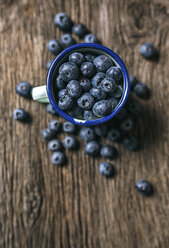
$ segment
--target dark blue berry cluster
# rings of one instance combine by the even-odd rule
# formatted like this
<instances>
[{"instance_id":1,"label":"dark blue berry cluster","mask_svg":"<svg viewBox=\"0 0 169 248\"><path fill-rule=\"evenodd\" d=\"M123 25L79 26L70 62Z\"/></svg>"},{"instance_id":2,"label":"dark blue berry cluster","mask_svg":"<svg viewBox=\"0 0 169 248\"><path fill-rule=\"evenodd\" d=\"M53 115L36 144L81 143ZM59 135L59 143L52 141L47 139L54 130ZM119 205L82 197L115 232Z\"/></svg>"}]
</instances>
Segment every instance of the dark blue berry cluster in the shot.
<instances>
[{"instance_id":1,"label":"dark blue berry cluster","mask_svg":"<svg viewBox=\"0 0 169 248\"><path fill-rule=\"evenodd\" d=\"M61 65L58 71L58 76L56 77L55 90L57 93L56 99L57 98L59 108L66 112L68 114L76 118L87 120L92 120L100 118L110 114L114 109L117 105L123 93L123 78L122 73L120 68L116 66L113 62L109 57L105 55L101 55L97 56L94 54L83 54L79 52L73 52L68 56L67 61ZM72 111L73 109L78 107L79 111Z\"/></svg>"}]
</instances>

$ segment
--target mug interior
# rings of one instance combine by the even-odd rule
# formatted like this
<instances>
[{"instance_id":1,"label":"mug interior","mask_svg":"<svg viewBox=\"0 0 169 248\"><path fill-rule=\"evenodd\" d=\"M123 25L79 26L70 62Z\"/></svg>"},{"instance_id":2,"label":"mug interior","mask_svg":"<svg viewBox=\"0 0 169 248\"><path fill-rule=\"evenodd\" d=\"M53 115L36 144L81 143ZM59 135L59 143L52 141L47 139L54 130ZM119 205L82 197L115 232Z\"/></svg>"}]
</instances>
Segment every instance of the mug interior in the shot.
<instances>
[{"instance_id":1,"label":"mug interior","mask_svg":"<svg viewBox=\"0 0 169 248\"><path fill-rule=\"evenodd\" d=\"M129 91L129 79L127 70L124 64L118 55L108 48L98 44L86 43L82 43L70 47L66 49L57 56L53 62L48 72L47 79L47 91L49 98L50 101L52 105L58 113L60 115L67 120L76 124L83 125L95 125L100 124L114 117L120 110L124 104L127 99L127 98ZM75 118L69 115L59 108L57 104L57 93L54 84L55 80L56 82L56 78L59 74L58 71L60 66L65 62L66 62L69 56L72 52L91 53L95 53L93 54L99 55L103 54L107 56L112 60L115 65L121 69L123 77L123 81L122 86L123 90L123 94L117 105L113 111L112 112L112 113L104 117L89 121Z\"/></svg>"}]
</instances>

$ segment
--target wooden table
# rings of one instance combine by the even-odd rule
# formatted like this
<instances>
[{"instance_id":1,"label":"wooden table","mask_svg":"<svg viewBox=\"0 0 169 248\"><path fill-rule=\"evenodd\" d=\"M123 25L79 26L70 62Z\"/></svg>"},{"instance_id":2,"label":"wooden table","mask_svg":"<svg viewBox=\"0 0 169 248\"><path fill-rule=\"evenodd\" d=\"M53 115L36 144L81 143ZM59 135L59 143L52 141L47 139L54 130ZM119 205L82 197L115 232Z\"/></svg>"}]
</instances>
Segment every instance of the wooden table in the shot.
<instances>
[{"instance_id":1,"label":"wooden table","mask_svg":"<svg viewBox=\"0 0 169 248\"><path fill-rule=\"evenodd\" d=\"M4 248L17 247L26 248L70 247L105 248L169 248L169 196L168 192L169 184L168 152L169 82L169 2L165 0L154 0L150 1L142 0L103 0L72 0L68 1L58 0L1 0L0 13L0 152L0 247ZM127 151L122 146L118 146L119 158L112 162L116 168L117 174L114 179L107 180L98 173L98 165L101 160L91 158L85 155L83 143L79 152L67 153L68 159L68 165L62 168L52 165L50 161L51 154L41 136L41 129L45 128L52 117L45 112L45 105L18 97L15 92L16 83L25 79L35 86L45 84L46 74L45 64L49 58L53 58L46 48L47 41L51 38L60 39L62 32L53 25L54 14L62 11L68 13L75 22L81 22L87 25L105 45L117 52L125 62L130 74L136 75L140 81L145 82L151 90L151 98L147 101L142 101L143 109L141 116L135 121L135 127L143 145L142 149L137 153ZM147 61L140 56L139 51L140 45L145 42L153 42L160 53L159 61ZM147 179L154 185L155 193L153 197L147 198L143 197L136 192L134 185L138 179ZM32 124L24 125L13 120L12 113L15 107L21 107L28 111L32 114Z\"/></svg>"}]
</instances>

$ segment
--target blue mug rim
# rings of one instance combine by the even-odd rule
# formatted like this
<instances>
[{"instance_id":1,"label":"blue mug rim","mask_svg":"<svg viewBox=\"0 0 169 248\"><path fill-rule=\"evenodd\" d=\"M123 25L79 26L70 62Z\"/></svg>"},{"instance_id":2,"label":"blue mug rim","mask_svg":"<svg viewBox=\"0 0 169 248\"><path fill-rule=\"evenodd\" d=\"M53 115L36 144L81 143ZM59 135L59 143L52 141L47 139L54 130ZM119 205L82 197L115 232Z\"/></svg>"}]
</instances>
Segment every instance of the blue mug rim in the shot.
<instances>
[{"instance_id":1,"label":"blue mug rim","mask_svg":"<svg viewBox=\"0 0 169 248\"><path fill-rule=\"evenodd\" d=\"M46 84L48 97L50 102L59 115L63 117L65 119L75 124L80 125L90 126L91 125L97 125L105 122L111 119L121 110L125 103L127 99L129 93L130 87L129 76L126 68L121 58L114 52L110 49L102 45L93 43L80 43L67 48L67 49L63 50L54 60L48 72L47 77ZM124 80L124 91L122 96L117 106L113 111L111 114L99 119L87 121L83 120L83 122L78 121L76 118L70 116L60 109L57 105L52 93L52 76L58 62L67 54L81 48L92 48L103 52L106 53L114 59L120 67L122 71Z\"/></svg>"}]
</instances>

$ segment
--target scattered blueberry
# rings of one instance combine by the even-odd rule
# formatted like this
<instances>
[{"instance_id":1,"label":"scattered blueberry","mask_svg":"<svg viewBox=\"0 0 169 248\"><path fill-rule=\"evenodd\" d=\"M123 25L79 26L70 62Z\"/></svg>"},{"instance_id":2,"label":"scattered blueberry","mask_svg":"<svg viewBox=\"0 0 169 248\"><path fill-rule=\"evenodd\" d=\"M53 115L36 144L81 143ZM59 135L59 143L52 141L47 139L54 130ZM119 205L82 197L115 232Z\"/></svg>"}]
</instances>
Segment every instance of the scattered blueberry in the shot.
<instances>
[{"instance_id":1,"label":"scattered blueberry","mask_svg":"<svg viewBox=\"0 0 169 248\"><path fill-rule=\"evenodd\" d=\"M99 171L101 175L108 177L112 177L113 176L115 171L113 165L105 161L103 162L101 162L99 166Z\"/></svg>"},{"instance_id":2,"label":"scattered blueberry","mask_svg":"<svg viewBox=\"0 0 169 248\"><path fill-rule=\"evenodd\" d=\"M79 66L85 61L85 58L83 54L78 52L73 52L75 53L71 53L69 56L69 62L72 62Z\"/></svg>"},{"instance_id":3,"label":"scattered blueberry","mask_svg":"<svg viewBox=\"0 0 169 248\"><path fill-rule=\"evenodd\" d=\"M105 137L107 133L108 129L108 127L104 124L100 125L98 125L94 127L95 134L100 137Z\"/></svg>"},{"instance_id":4,"label":"scattered blueberry","mask_svg":"<svg viewBox=\"0 0 169 248\"><path fill-rule=\"evenodd\" d=\"M85 62L81 65L80 69L83 76L88 77L92 77L95 73L95 67L93 63L91 62Z\"/></svg>"},{"instance_id":5,"label":"scattered blueberry","mask_svg":"<svg viewBox=\"0 0 169 248\"><path fill-rule=\"evenodd\" d=\"M28 119L29 115L25 110L21 108L18 108L14 110L13 113L13 117L14 119L22 122L26 122Z\"/></svg>"},{"instance_id":6,"label":"scattered blueberry","mask_svg":"<svg viewBox=\"0 0 169 248\"><path fill-rule=\"evenodd\" d=\"M149 90L146 85L142 82L137 82L139 83L136 83L133 89L134 93L139 97L143 99L147 99L149 96Z\"/></svg>"},{"instance_id":7,"label":"scattered blueberry","mask_svg":"<svg viewBox=\"0 0 169 248\"><path fill-rule=\"evenodd\" d=\"M63 131L67 133L74 133L76 130L76 125L68 121L67 121L63 123Z\"/></svg>"},{"instance_id":8,"label":"scattered blueberry","mask_svg":"<svg viewBox=\"0 0 169 248\"><path fill-rule=\"evenodd\" d=\"M64 153L60 152L61 151L57 151L53 153L51 157L51 162L56 165L63 165L65 163L66 159Z\"/></svg>"},{"instance_id":9,"label":"scattered blueberry","mask_svg":"<svg viewBox=\"0 0 169 248\"><path fill-rule=\"evenodd\" d=\"M137 82L137 79L134 75L130 75L129 77L130 83L130 85L131 91Z\"/></svg>"},{"instance_id":10,"label":"scattered blueberry","mask_svg":"<svg viewBox=\"0 0 169 248\"><path fill-rule=\"evenodd\" d=\"M91 141L86 144L85 151L85 153L92 156L95 156L99 154L100 146L98 142L94 140Z\"/></svg>"},{"instance_id":11,"label":"scattered blueberry","mask_svg":"<svg viewBox=\"0 0 169 248\"><path fill-rule=\"evenodd\" d=\"M128 103L127 110L128 108L129 113L134 114L139 114L141 111L141 106L140 102L139 102L136 100L132 100L132 101Z\"/></svg>"},{"instance_id":12,"label":"scattered blueberry","mask_svg":"<svg viewBox=\"0 0 169 248\"><path fill-rule=\"evenodd\" d=\"M46 68L48 71L51 66L53 62L53 60L48 60L50 61L47 61L46 66Z\"/></svg>"},{"instance_id":13,"label":"scattered blueberry","mask_svg":"<svg viewBox=\"0 0 169 248\"><path fill-rule=\"evenodd\" d=\"M73 80L69 81L69 82L66 87L68 95L74 98L77 98L81 96L82 88L78 81L74 80Z\"/></svg>"},{"instance_id":14,"label":"scattered blueberry","mask_svg":"<svg viewBox=\"0 0 169 248\"><path fill-rule=\"evenodd\" d=\"M58 133L61 129L62 125L59 121L60 120L51 120L48 125L50 130L54 133Z\"/></svg>"},{"instance_id":15,"label":"scattered blueberry","mask_svg":"<svg viewBox=\"0 0 169 248\"><path fill-rule=\"evenodd\" d=\"M155 56L156 52L156 50L153 44L149 43L147 43L143 44L140 48L140 53L143 57L147 59L151 59Z\"/></svg>"},{"instance_id":16,"label":"scattered blueberry","mask_svg":"<svg viewBox=\"0 0 169 248\"><path fill-rule=\"evenodd\" d=\"M88 62L93 62L96 56L92 54L86 54L85 56L85 60Z\"/></svg>"},{"instance_id":17,"label":"scattered blueberry","mask_svg":"<svg viewBox=\"0 0 169 248\"><path fill-rule=\"evenodd\" d=\"M64 34L63 36L62 34L61 40L61 44L63 48L66 48L71 46L75 44L76 43L74 39L71 35L72 34Z\"/></svg>"},{"instance_id":18,"label":"scattered blueberry","mask_svg":"<svg viewBox=\"0 0 169 248\"><path fill-rule=\"evenodd\" d=\"M58 75L56 79L56 88L59 90L61 90L65 88L66 86L66 82L62 79L61 75Z\"/></svg>"},{"instance_id":19,"label":"scattered blueberry","mask_svg":"<svg viewBox=\"0 0 169 248\"><path fill-rule=\"evenodd\" d=\"M50 103L49 102L46 106L46 111L51 114L54 115L58 114L57 113L56 111Z\"/></svg>"},{"instance_id":20,"label":"scattered blueberry","mask_svg":"<svg viewBox=\"0 0 169 248\"><path fill-rule=\"evenodd\" d=\"M72 26L72 22L70 18L67 14L63 13L59 13L55 15L54 21L55 25L59 27L61 30L66 31L70 31Z\"/></svg>"},{"instance_id":21,"label":"scattered blueberry","mask_svg":"<svg viewBox=\"0 0 169 248\"><path fill-rule=\"evenodd\" d=\"M64 96L68 94L67 89L63 89L59 91L58 96L60 99L63 95Z\"/></svg>"},{"instance_id":22,"label":"scattered blueberry","mask_svg":"<svg viewBox=\"0 0 169 248\"><path fill-rule=\"evenodd\" d=\"M101 90L101 82L106 76L106 74L101 72L99 72L95 74L91 81L91 85L92 84L94 88L100 88Z\"/></svg>"},{"instance_id":23,"label":"scattered blueberry","mask_svg":"<svg viewBox=\"0 0 169 248\"><path fill-rule=\"evenodd\" d=\"M127 119L123 119L120 124L120 126L121 130L126 131L130 131L131 130L133 126L133 122L131 118L125 118Z\"/></svg>"},{"instance_id":24,"label":"scattered blueberry","mask_svg":"<svg viewBox=\"0 0 169 248\"><path fill-rule=\"evenodd\" d=\"M92 109L93 105L94 105L95 101L93 97L90 93L85 93L79 98L78 98L77 102L78 106L82 108L83 109L88 110Z\"/></svg>"},{"instance_id":25,"label":"scattered blueberry","mask_svg":"<svg viewBox=\"0 0 169 248\"><path fill-rule=\"evenodd\" d=\"M108 100L102 100L100 101L95 103L93 107L93 113L98 117L103 117L110 114L112 111L112 105L110 101Z\"/></svg>"},{"instance_id":26,"label":"scattered blueberry","mask_svg":"<svg viewBox=\"0 0 169 248\"><path fill-rule=\"evenodd\" d=\"M62 50L60 45L58 41L54 39L50 39L52 40L49 40L47 46L48 50L54 54L55 55L59 54L61 51Z\"/></svg>"},{"instance_id":27,"label":"scattered blueberry","mask_svg":"<svg viewBox=\"0 0 169 248\"><path fill-rule=\"evenodd\" d=\"M102 90L103 89L97 88L91 88L90 93L96 100L102 100L106 99L107 94L106 96L106 94L107 93Z\"/></svg>"},{"instance_id":28,"label":"scattered blueberry","mask_svg":"<svg viewBox=\"0 0 169 248\"><path fill-rule=\"evenodd\" d=\"M95 133L93 128L89 127L82 127L80 131L80 136L83 140L87 142L91 141L95 139Z\"/></svg>"},{"instance_id":29,"label":"scattered blueberry","mask_svg":"<svg viewBox=\"0 0 169 248\"><path fill-rule=\"evenodd\" d=\"M55 138L55 136L54 132L53 132L49 129L43 129L42 132L42 136L44 139L49 141Z\"/></svg>"},{"instance_id":30,"label":"scattered blueberry","mask_svg":"<svg viewBox=\"0 0 169 248\"><path fill-rule=\"evenodd\" d=\"M138 182L137 180L136 187L137 191L141 194L145 196L151 196L153 193L153 189L152 185L148 182L144 180L139 180Z\"/></svg>"},{"instance_id":31,"label":"scattered blueberry","mask_svg":"<svg viewBox=\"0 0 169 248\"><path fill-rule=\"evenodd\" d=\"M71 80L76 80L78 78L79 74L79 70L76 64L71 62L65 62L67 63L63 63L60 67L59 69L59 73L62 79L67 82Z\"/></svg>"},{"instance_id":32,"label":"scattered blueberry","mask_svg":"<svg viewBox=\"0 0 169 248\"><path fill-rule=\"evenodd\" d=\"M119 140L120 138L120 131L116 128L112 128L108 131L107 135L107 139L108 139L113 142L115 142Z\"/></svg>"},{"instance_id":33,"label":"scattered blueberry","mask_svg":"<svg viewBox=\"0 0 169 248\"><path fill-rule=\"evenodd\" d=\"M85 120L93 120L98 118L93 114L94 113L90 110L84 110L83 116Z\"/></svg>"},{"instance_id":34,"label":"scattered blueberry","mask_svg":"<svg viewBox=\"0 0 169 248\"><path fill-rule=\"evenodd\" d=\"M64 110L68 110L72 108L74 104L73 98L68 95L64 95L66 96L61 96L63 97L59 98L58 105L60 109Z\"/></svg>"},{"instance_id":35,"label":"scattered blueberry","mask_svg":"<svg viewBox=\"0 0 169 248\"><path fill-rule=\"evenodd\" d=\"M31 89L32 89L31 85L27 82L23 81L24 82L19 82L16 86L16 93L21 96L25 98L31 98Z\"/></svg>"},{"instance_id":36,"label":"scattered blueberry","mask_svg":"<svg viewBox=\"0 0 169 248\"><path fill-rule=\"evenodd\" d=\"M116 87L116 83L114 79L110 77L108 77L104 78L101 82L101 88L104 92L109 93L111 93L115 91Z\"/></svg>"},{"instance_id":37,"label":"scattered blueberry","mask_svg":"<svg viewBox=\"0 0 169 248\"><path fill-rule=\"evenodd\" d=\"M122 142L124 146L128 149L133 151L137 151L139 148L139 144L138 139L134 136L127 136L125 137L124 137Z\"/></svg>"},{"instance_id":38,"label":"scattered blueberry","mask_svg":"<svg viewBox=\"0 0 169 248\"><path fill-rule=\"evenodd\" d=\"M123 93L123 90L121 86L119 85L117 85L115 91L109 94L113 97L116 98L117 98L117 99L121 97Z\"/></svg>"},{"instance_id":39,"label":"scattered blueberry","mask_svg":"<svg viewBox=\"0 0 169 248\"><path fill-rule=\"evenodd\" d=\"M83 38L88 32L88 29L85 27L86 26L80 23L76 24L72 27L72 33L73 33L79 37L79 38Z\"/></svg>"},{"instance_id":40,"label":"scattered blueberry","mask_svg":"<svg viewBox=\"0 0 169 248\"><path fill-rule=\"evenodd\" d=\"M52 151L57 151L62 149L62 145L60 141L58 139L55 139L51 140L48 144L48 149Z\"/></svg>"},{"instance_id":41,"label":"scattered blueberry","mask_svg":"<svg viewBox=\"0 0 169 248\"><path fill-rule=\"evenodd\" d=\"M113 66L109 68L106 73L107 76L113 78L116 82L118 84L121 82L122 78L123 78L121 69L119 67Z\"/></svg>"},{"instance_id":42,"label":"scattered blueberry","mask_svg":"<svg viewBox=\"0 0 169 248\"><path fill-rule=\"evenodd\" d=\"M86 43L99 43L99 41L95 35L91 33L90 33L86 35L85 34L84 41Z\"/></svg>"},{"instance_id":43,"label":"scattered blueberry","mask_svg":"<svg viewBox=\"0 0 169 248\"><path fill-rule=\"evenodd\" d=\"M63 146L66 148L71 150L76 148L77 146L77 139L76 141L75 137L71 136L66 136L63 140Z\"/></svg>"},{"instance_id":44,"label":"scattered blueberry","mask_svg":"<svg viewBox=\"0 0 169 248\"><path fill-rule=\"evenodd\" d=\"M97 56L94 60L94 65L95 65L97 70L101 72L106 72L108 68L112 66L113 62L112 61L108 56L104 55L101 55Z\"/></svg>"},{"instance_id":45,"label":"scattered blueberry","mask_svg":"<svg viewBox=\"0 0 169 248\"><path fill-rule=\"evenodd\" d=\"M103 157L107 158L111 158L115 157L116 153L116 149L113 147L109 145L102 145L101 149L100 150L100 155Z\"/></svg>"},{"instance_id":46,"label":"scattered blueberry","mask_svg":"<svg viewBox=\"0 0 169 248\"><path fill-rule=\"evenodd\" d=\"M88 91L86 92L90 91L91 87L92 87L91 84L90 80L89 79L85 77L81 77L79 80L81 86L83 90L84 91Z\"/></svg>"},{"instance_id":47,"label":"scattered blueberry","mask_svg":"<svg viewBox=\"0 0 169 248\"><path fill-rule=\"evenodd\" d=\"M122 119L126 118L128 113L126 108L123 107L116 116L116 117L118 120L122 120Z\"/></svg>"}]
</instances>

